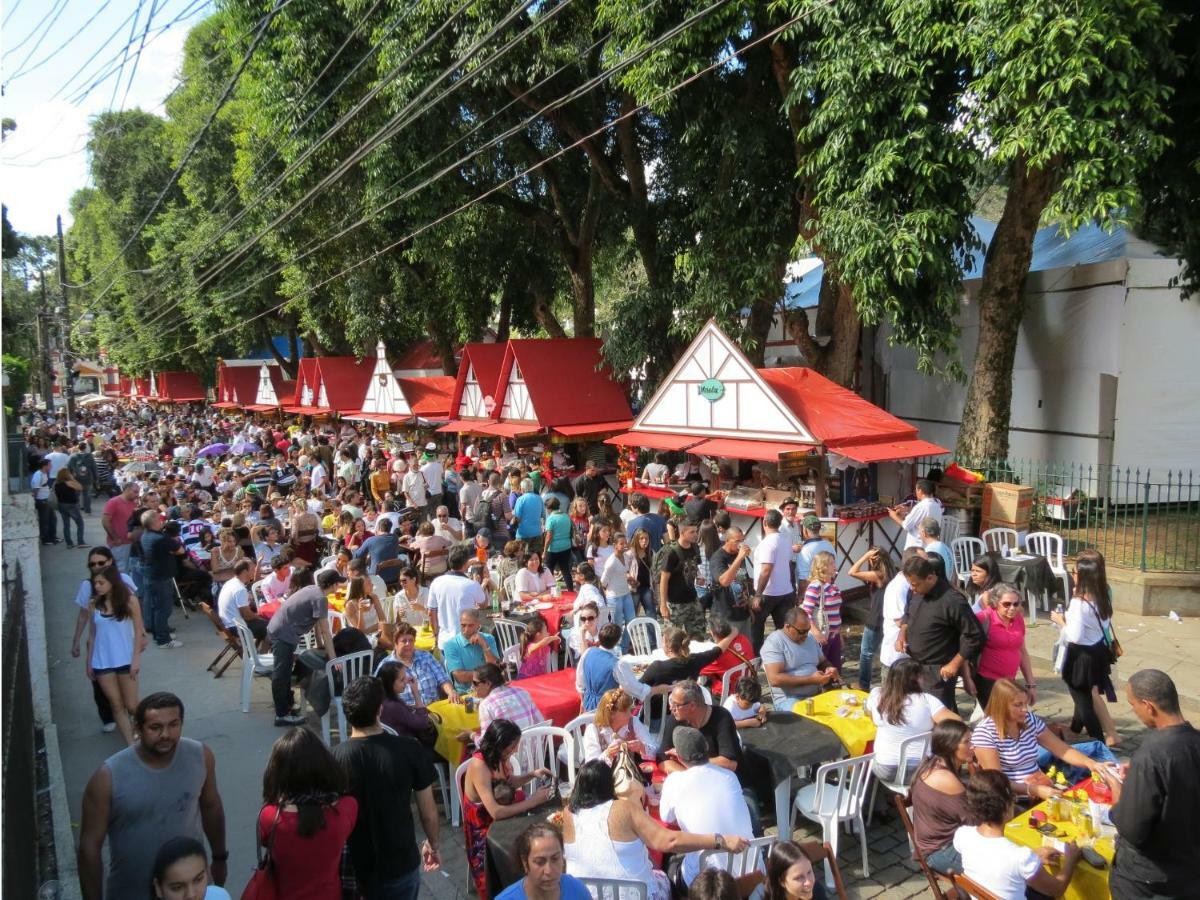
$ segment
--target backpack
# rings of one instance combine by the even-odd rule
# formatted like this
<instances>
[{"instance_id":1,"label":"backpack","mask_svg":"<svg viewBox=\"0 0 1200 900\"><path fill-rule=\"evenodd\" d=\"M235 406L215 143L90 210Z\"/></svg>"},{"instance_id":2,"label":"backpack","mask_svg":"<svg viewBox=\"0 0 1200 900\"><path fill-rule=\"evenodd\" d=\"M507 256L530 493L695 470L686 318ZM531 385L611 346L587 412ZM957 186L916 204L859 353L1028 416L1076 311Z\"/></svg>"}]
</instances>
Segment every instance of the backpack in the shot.
<instances>
[{"instance_id":1,"label":"backpack","mask_svg":"<svg viewBox=\"0 0 1200 900\"><path fill-rule=\"evenodd\" d=\"M472 511L470 521L476 530L486 528L490 531L494 531L495 521L492 506L493 492L484 492L476 501Z\"/></svg>"},{"instance_id":2,"label":"backpack","mask_svg":"<svg viewBox=\"0 0 1200 900\"><path fill-rule=\"evenodd\" d=\"M650 584L652 593L656 600L659 599L659 588L661 580L661 575L665 567L665 562L670 551L676 547L677 543L673 542L669 543L665 542L653 555L651 565L651 575Z\"/></svg>"}]
</instances>

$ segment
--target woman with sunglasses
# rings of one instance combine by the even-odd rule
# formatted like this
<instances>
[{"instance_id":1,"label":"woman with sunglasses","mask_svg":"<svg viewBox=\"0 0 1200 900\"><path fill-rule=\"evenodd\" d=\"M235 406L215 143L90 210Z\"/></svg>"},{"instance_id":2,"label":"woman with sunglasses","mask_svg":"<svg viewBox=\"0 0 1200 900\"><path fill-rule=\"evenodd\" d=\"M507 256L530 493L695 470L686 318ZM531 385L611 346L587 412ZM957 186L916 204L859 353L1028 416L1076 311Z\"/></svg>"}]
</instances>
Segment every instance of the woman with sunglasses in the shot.
<instances>
[{"instance_id":1,"label":"woman with sunglasses","mask_svg":"<svg viewBox=\"0 0 1200 900\"><path fill-rule=\"evenodd\" d=\"M974 678L979 705L986 709L994 683L1001 678L1013 679L1019 669L1022 675L1029 704L1036 704L1036 684L1028 651L1025 644L1025 623L1021 611L1021 592L1013 585L1001 582L991 587L989 593L993 604L982 606L976 614L984 637L984 645L975 669Z\"/></svg>"}]
</instances>

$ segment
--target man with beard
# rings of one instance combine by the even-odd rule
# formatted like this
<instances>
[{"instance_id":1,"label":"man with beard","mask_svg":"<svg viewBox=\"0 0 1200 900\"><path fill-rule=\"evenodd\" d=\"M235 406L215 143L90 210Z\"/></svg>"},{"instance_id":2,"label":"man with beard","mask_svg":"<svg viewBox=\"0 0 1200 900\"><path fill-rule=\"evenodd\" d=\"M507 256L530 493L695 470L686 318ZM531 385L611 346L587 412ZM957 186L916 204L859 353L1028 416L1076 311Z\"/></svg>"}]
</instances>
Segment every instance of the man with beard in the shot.
<instances>
[{"instance_id":1,"label":"man with beard","mask_svg":"<svg viewBox=\"0 0 1200 900\"><path fill-rule=\"evenodd\" d=\"M181 736L184 716L183 702L172 693L159 692L142 699L135 713L135 728L139 742L109 757L88 781L83 797L78 858L81 892L84 900L145 897L158 847L171 838L183 836L208 841L211 850L213 883L221 886L225 883L228 855L225 840L225 815L215 776L215 759L210 749L201 742ZM106 838L109 843L110 869L105 880L102 850Z\"/></svg>"}]
</instances>

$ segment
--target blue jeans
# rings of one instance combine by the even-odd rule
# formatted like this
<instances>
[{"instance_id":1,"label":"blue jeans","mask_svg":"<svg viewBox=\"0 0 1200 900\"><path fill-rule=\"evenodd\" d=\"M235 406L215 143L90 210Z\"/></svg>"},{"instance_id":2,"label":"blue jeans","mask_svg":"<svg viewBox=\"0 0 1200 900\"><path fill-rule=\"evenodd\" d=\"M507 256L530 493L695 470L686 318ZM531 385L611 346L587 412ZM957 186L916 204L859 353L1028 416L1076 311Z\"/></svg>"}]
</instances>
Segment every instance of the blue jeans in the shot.
<instances>
[{"instance_id":1,"label":"blue jeans","mask_svg":"<svg viewBox=\"0 0 1200 900\"><path fill-rule=\"evenodd\" d=\"M621 626L623 630L622 637L622 647L625 652L630 651L630 640L623 627L637 616L632 595L628 593L619 597L605 599L612 612L613 622Z\"/></svg>"},{"instance_id":2,"label":"blue jeans","mask_svg":"<svg viewBox=\"0 0 1200 900\"><path fill-rule=\"evenodd\" d=\"M421 884L421 870L419 866L411 872L388 882L381 884L374 890L366 891L366 900L417 900Z\"/></svg>"},{"instance_id":3,"label":"blue jeans","mask_svg":"<svg viewBox=\"0 0 1200 900\"><path fill-rule=\"evenodd\" d=\"M64 503L60 501L58 510L63 524L63 534L68 546L80 545L84 544L84 521L78 504ZM74 545L71 540L70 526L73 521L76 525L77 535Z\"/></svg>"},{"instance_id":4,"label":"blue jeans","mask_svg":"<svg viewBox=\"0 0 1200 900\"><path fill-rule=\"evenodd\" d=\"M869 693L875 656L878 650L880 635L880 630L870 627L865 627L863 631L860 650L858 682L860 690Z\"/></svg>"},{"instance_id":5,"label":"blue jeans","mask_svg":"<svg viewBox=\"0 0 1200 900\"><path fill-rule=\"evenodd\" d=\"M1088 769L1069 765L1056 760L1050 752L1044 748L1039 747L1038 756L1038 767L1044 771L1052 764L1057 764L1070 784L1075 784L1089 775ZM1102 741L1093 740L1075 743L1071 747L1094 761L1103 762L1117 763L1117 759L1108 746Z\"/></svg>"},{"instance_id":6,"label":"blue jeans","mask_svg":"<svg viewBox=\"0 0 1200 900\"><path fill-rule=\"evenodd\" d=\"M169 629L169 617L173 609L174 599L174 588L170 579L159 579L145 579L145 628L152 633L156 643L161 646L168 644L171 640Z\"/></svg>"},{"instance_id":7,"label":"blue jeans","mask_svg":"<svg viewBox=\"0 0 1200 900\"><path fill-rule=\"evenodd\" d=\"M653 593L651 589L647 588L643 590L639 589L638 595L634 598L634 605L635 613L641 609L641 614L651 618L657 618L657 610L654 603Z\"/></svg>"},{"instance_id":8,"label":"blue jeans","mask_svg":"<svg viewBox=\"0 0 1200 900\"><path fill-rule=\"evenodd\" d=\"M135 557L131 555L127 560L125 566L122 570L132 578L140 593L145 591L145 581L143 575L143 563L141 557Z\"/></svg>"},{"instance_id":9,"label":"blue jeans","mask_svg":"<svg viewBox=\"0 0 1200 900\"><path fill-rule=\"evenodd\" d=\"M956 873L961 874L963 870L961 855L951 843L925 856L926 862L933 870L942 874Z\"/></svg>"}]
</instances>

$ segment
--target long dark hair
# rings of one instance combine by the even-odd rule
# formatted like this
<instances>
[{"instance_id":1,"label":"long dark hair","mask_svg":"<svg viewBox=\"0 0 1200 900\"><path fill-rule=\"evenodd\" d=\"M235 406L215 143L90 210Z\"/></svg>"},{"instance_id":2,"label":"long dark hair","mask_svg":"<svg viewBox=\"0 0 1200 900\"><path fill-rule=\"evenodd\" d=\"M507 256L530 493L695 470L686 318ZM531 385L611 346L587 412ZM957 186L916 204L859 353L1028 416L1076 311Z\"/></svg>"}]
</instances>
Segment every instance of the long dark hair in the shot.
<instances>
[{"instance_id":1,"label":"long dark hair","mask_svg":"<svg viewBox=\"0 0 1200 900\"><path fill-rule=\"evenodd\" d=\"M263 804L285 805L290 803L297 806L299 817L297 830L300 837L310 837L325 826L324 808L333 804L346 790L346 774L328 748L314 732L306 728L291 728L275 742L263 776Z\"/></svg>"},{"instance_id":2,"label":"long dark hair","mask_svg":"<svg viewBox=\"0 0 1200 900\"><path fill-rule=\"evenodd\" d=\"M1111 619L1113 610L1106 575L1106 568L1103 556L1096 550L1084 550L1078 554L1075 567L1076 577L1076 594L1094 603L1102 619Z\"/></svg>"},{"instance_id":3,"label":"long dark hair","mask_svg":"<svg viewBox=\"0 0 1200 900\"><path fill-rule=\"evenodd\" d=\"M915 660L906 657L899 660L889 668L887 676L882 687L877 707L880 714L891 725L898 726L904 723L904 709L909 696L922 691L920 679L922 667Z\"/></svg>"},{"instance_id":4,"label":"long dark hair","mask_svg":"<svg viewBox=\"0 0 1200 900\"><path fill-rule=\"evenodd\" d=\"M950 771L957 774L959 767L957 752L963 738L970 730L966 724L957 719L948 719L935 724L931 734L929 756L923 761L914 776L914 781L922 778L941 763Z\"/></svg>"},{"instance_id":5,"label":"long dark hair","mask_svg":"<svg viewBox=\"0 0 1200 900\"><path fill-rule=\"evenodd\" d=\"M154 858L149 889L149 900L158 900L159 895L155 884L164 879L169 868L181 860L196 857L204 861L207 870L207 857L204 846L198 839L185 836L178 836L168 840L162 844Z\"/></svg>"},{"instance_id":6,"label":"long dark hair","mask_svg":"<svg viewBox=\"0 0 1200 900\"><path fill-rule=\"evenodd\" d=\"M130 592L119 571L115 565L111 565L99 571L91 574L93 600L97 600L95 581L97 577L103 577L110 585L111 590L107 598L107 605L109 613L118 621L123 621L130 616Z\"/></svg>"},{"instance_id":7,"label":"long dark hair","mask_svg":"<svg viewBox=\"0 0 1200 900\"><path fill-rule=\"evenodd\" d=\"M615 784L611 767L604 760L596 759L584 763L578 771L569 801L569 807L572 813L591 808L608 801L615 800Z\"/></svg>"},{"instance_id":8,"label":"long dark hair","mask_svg":"<svg viewBox=\"0 0 1200 900\"><path fill-rule=\"evenodd\" d=\"M498 719L491 722L481 738L479 745L480 754L490 770L496 771L503 763L503 753L506 748L519 741L521 736L521 729L510 720Z\"/></svg>"},{"instance_id":9,"label":"long dark hair","mask_svg":"<svg viewBox=\"0 0 1200 900\"><path fill-rule=\"evenodd\" d=\"M395 690L395 683L401 674L402 668L399 663L389 662L381 666L378 671L377 675L383 687L386 699L394 701L399 700L398 694Z\"/></svg>"},{"instance_id":10,"label":"long dark hair","mask_svg":"<svg viewBox=\"0 0 1200 900\"><path fill-rule=\"evenodd\" d=\"M874 564L870 567L879 575L881 582L880 589L886 587L896 576L898 569L892 556L883 548L876 546L872 546L868 549L878 552Z\"/></svg>"},{"instance_id":11,"label":"long dark hair","mask_svg":"<svg viewBox=\"0 0 1200 900\"><path fill-rule=\"evenodd\" d=\"M986 573L986 580L983 586L976 585L972 579L967 578L966 590L969 598L973 600L978 595L989 590L1001 581L1001 574L996 556L990 553L984 553L974 559L971 563L972 568L979 568Z\"/></svg>"},{"instance_id":12,"label":"long dark hair","mask_svg":"<svg viewBox=\"0 0 1200 900\"><path fill-rule=\"evenodd\" d=\"M787 872L793 865L809 858L799 844L791 841L781 841L772 846L766 862L765 900L787 900L787 893L782 884Z\"/></svg>"}]
</instances>

